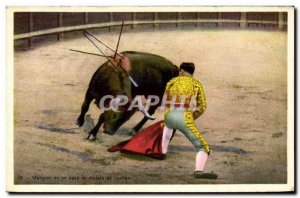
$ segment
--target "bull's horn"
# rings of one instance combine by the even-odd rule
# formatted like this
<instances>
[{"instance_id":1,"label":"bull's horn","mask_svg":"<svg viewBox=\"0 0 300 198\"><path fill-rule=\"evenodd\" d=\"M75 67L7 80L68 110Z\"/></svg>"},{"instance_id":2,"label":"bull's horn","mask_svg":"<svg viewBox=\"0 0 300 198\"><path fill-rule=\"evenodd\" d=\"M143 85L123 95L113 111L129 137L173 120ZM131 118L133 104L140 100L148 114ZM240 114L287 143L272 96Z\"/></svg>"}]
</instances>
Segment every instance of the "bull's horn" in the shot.
<instances>
[{"instance_id":1,"label":"bull's horn","mask_svg":"<svg viewBox=\"0 0 300 198\"><path fill-rule=\"evenodd\" d=\"M148 110L147 112L144 108L140 111L144 114L145 117L151 120L155 120L156 118L152 116L148 113Z\"/></svg>"},{"instance_id":2,"label":"bull's horn","mask_svg":"<svg viewBox=\"0 0 300 198\"><path fill-rule=\"evenodd\" d=\"M156 118L150 115L149 113L144 106L139 103L138 102L139 107L139 111L141 111L143 113L145 117L151 120L155 120Z\"/></svg>"}]
</instances>

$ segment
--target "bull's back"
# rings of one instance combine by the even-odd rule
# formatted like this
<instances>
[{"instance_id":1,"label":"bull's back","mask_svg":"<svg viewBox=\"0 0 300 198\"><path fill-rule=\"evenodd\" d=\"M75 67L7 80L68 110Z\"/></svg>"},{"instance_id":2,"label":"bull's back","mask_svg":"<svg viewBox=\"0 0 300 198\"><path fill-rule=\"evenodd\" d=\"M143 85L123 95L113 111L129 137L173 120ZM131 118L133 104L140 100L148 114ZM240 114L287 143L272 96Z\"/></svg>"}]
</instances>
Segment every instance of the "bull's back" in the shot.
<instances>
[{"instance_id":1,"label":"bull's back","mask_svg":"<svg viewBox=\"0 0 300 198\"><path fill-rule=\"evenodd\" d=\"M172 67L170 68L176 69L176 66L174 67L173 63L164 57L158 55L145 52L130 51L122 52L122 54L123 54L129 58L131 65L138 66L140 67L147 66L143 69L147 69L147 67L156 68L157 69L162 70Z\"/></svg>"},{"instance_id":2,"label":"bull's back","mask_svg":"<svg viewBox=\"0 0 300 198\"><path fill-rule=\"evenodd\" d=\"M154 54L144 52L128 51L127 51L122 53L123 54L129 58L131 66L132 66L131 74L134 75L137 73L141 75L145 75L145 74L149 75L149 73L153 72L157 74L158 75L163 73L163 77L167 78L174 77L178 75L178 67L176 66L170 61L164 57Z\"/></svg>"},{"instance_id":3,"label":"bull's back","mask_svg":"<svg viewBox=\"0 0 300 198\"><path fill-rule=\"evenodd\" d=\"M175 66L172 62L165 58L161 56L149 53L143 52L130 51L122 52L122 54L128 57L131 65L131 69L130 74L139 85L138 90L139 94L143 94L147 92L149 94L157 94L161 95L164 91L167 82L174 77L178 76L179 71L177 66Z\"/></svg>"}]
</instances>

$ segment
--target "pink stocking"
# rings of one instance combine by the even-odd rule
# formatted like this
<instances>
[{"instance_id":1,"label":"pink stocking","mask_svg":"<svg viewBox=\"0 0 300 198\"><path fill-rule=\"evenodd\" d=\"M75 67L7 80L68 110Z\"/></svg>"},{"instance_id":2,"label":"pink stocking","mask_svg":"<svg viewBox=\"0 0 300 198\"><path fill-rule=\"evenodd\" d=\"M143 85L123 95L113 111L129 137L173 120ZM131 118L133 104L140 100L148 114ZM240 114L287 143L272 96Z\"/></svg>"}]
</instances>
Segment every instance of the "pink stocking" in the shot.
<instances>
[{"instance_id":1,"label":"pink stocking","mask_svg":"<svg viewBox=\"0 0 300 198\"><path fill-rule=\"evenodd\" d=\"M195 171L204 171L204 168L208 155L207 153L203 151L199 151L196 156L196 166Z\"/></svg>"},{"instance_id":2,"label":"pink stocking","mask_svg":"<svg viewBox=\"0 0 300 198\"><path fill-rule=\"evenodd\" d=\"M172 137L173 129L171 129L166 126L164 126L162 140L162 153L165 154L167 153L168 145L171 138Z\"/></svg>"}]
</instances>

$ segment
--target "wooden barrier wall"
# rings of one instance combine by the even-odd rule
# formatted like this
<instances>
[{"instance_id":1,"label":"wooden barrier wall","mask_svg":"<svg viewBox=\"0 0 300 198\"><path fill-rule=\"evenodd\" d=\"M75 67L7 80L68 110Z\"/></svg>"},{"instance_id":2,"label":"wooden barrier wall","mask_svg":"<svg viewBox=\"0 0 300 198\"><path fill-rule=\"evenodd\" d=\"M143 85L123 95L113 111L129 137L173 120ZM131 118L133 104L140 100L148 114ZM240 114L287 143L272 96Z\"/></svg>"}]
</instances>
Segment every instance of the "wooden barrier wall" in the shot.
<instances>
[{"instance_id":1,"label":"wooden barrier wall","mask_svg":"<svg viewBox=\"0 0 300 198\"><path fill-rule=\"evenodd\" d=\"M114 26L120 26L122 21L125 21L125 26L130 29L149 29L158 28L162 29L173 28L250 28L270 30L287 30L287 13L283 12L158 12L154 13L148 12L131 12L113 13L105 12L101 13L87 12L65 12L61 13L57 12L16 12L14 15L14 40L27 40L28 46L30 49L32 47L33 39L42 36L48 35L55 36L57 41L64 38L64 33L67 32L78 31L86 29L103 29L109 31L114 30Z\"/></svg>"}]
</instances>

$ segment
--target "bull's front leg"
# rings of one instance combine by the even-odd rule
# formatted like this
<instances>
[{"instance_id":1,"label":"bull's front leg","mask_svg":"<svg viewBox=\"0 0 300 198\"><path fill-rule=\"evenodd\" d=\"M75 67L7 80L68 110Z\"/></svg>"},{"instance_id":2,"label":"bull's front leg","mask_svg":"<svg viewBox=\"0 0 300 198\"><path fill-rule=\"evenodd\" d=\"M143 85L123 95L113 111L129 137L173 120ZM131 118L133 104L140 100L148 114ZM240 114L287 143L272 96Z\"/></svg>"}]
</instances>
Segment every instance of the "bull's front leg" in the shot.
<instances>
[{"instance_id":1,"label":"bull's front leg","mask_svg":"<svg viewBox=\"0 0 300 198\"><path fill-rule=\"evenodd\" d=\"M86 93L84 101L81 108L81 112L78 118L77 119L76 123L80 128L84 123L84 118L86 113L89 109L90 104L93 99L93 97L89 89L88 89Z\"/></svg>"},{"instance_id":2,"label":"bull's front leg","mask_svg":"<svg viewBox=\"0 0 300 198\"><path fill-rule=\"evenodd\" d=\"M86 138L87 139L92 141L96 139L97 134L101 126L104 122L104 113L103 113L101 114L100 115L98 121L94 128L89 132Z\"/></svg>"}]
</instances>

